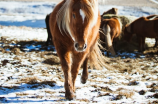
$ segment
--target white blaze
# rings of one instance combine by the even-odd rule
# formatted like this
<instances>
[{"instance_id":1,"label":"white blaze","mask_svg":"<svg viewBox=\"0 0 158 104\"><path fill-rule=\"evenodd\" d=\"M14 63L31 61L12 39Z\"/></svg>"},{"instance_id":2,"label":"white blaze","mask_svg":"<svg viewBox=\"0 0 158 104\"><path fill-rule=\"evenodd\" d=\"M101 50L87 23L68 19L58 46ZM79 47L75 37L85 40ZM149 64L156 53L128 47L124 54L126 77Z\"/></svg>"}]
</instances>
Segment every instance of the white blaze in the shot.
<instances>
[{"instance_id":1,"label":"white blaze","mask_svg":"<svg viewBox=\"0 0 158 104\"><path fill-rule=\"evenodd\" d=\"M82 9L80 9L80 14L82 18L84 24L85 15Z\"/></svg>"}]
</instances>

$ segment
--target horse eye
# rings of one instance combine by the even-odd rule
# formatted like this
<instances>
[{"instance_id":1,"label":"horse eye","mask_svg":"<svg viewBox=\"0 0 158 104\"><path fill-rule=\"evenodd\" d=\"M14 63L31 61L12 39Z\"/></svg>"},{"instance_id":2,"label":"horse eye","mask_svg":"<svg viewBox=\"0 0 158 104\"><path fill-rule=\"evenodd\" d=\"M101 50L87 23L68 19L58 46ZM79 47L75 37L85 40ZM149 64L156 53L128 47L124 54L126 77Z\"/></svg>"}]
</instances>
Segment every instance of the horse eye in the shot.
<instances>
[{"instance_id":1,"label":"horse eye","mask_svg":"<svg viewBox=\"0 0 158 104\"><path fill-rule=\"evenodd\" d=\"M73 14L73 18L75 18L75 14Z\"/></svg>"}]
</instances>

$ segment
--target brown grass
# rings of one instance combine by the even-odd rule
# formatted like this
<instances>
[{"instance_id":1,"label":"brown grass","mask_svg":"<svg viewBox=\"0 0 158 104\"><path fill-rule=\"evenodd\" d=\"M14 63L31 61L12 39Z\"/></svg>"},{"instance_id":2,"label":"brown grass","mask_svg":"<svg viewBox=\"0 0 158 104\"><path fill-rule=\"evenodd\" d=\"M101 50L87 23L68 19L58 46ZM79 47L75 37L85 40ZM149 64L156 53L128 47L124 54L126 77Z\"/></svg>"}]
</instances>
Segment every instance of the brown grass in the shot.
<instances>
[{"instance_id":1,"label":"brown grass","mask_svg":"<svg viewBox=\"0 0 158 104\"><path fill-rule=\"evenodd\" d=\"M16 93L16 96L25 96L30 95L30 93Z\"/></svg>"},{"instance_id":2,"label":"brown grass","mask_svg":"<svg viewBox=\"0 0 158 104\"><path fill-rule=\"evenodd\" d=\"M126 91L119 91L119 93L117 94L127 97L125 98L130 98L134 95L134 91L124 90Z\"/></svg>"},{"instance_id":3,"label":"brown grass","mask_svg":"<svg viewBox=\"0 0 158 104\"><path fill-rule=\"evenodd\" d=\"M21 84L20 83L33 84L38 84L38 86L41 85L48 85L52 87L53 87L56 82L54 81L43 81L40 79L34 76L32 77L23 78L17 83Z\"/></svg>"},{"instance_id":4,"label":"brown grass","mask_svg":"<svg viewBox=\"0 0 158 104\"><path fill-rule=\"evenodd\" d=\"M45 91L45 93L53 94L57 92L51 91Z\"/></svg>"}]
</instances>

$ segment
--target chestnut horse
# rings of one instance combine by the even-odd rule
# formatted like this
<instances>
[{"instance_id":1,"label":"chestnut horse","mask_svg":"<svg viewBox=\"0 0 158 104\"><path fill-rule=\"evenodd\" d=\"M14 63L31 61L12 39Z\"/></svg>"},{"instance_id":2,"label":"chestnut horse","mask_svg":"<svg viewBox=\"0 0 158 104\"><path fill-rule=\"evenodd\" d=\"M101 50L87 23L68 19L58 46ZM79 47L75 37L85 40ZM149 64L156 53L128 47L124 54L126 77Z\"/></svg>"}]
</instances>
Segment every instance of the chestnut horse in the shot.
<instances>
[{"instance_id":1,"label":"chestnut horse","mask_svg":"<svg viewBox=\"0 0 158 104\"><path fill-rule=\"evenodd\" d=\"M63 72L64 72L65 84L64 82L65 92L65 97L70 100L72 100L74 96L75 88L75 81L82 63L83 65L83 70L81 78L81 82L84 84L88 78L88 68L87 70L88 61L89 59L91 65L97 69L98 68L102 68L104 65L107 69L108 65L105 64L105 58L103 57L98 45L99 32L100 22L100 14L98 10L98 1L96 0L64 0L56 6L53 11L50 15L49 23L51 32L53 39L54 45L56 49L58 56L59 56Z\"/></svg>"},{"instance_id":2,"label":"chestnut horse","mask_svg":"<svg viewBox=\"0 0 158 104\"><path fill-rule=\"evenodd\" d=\"M146 37L151 38L158 38L158 28L157 30L158 24L158 19L156 18L154 18L151 16L147 17L141 17L136 20L130 24L128 26L127 24L124 30L125 38L128 41L130 41L134 33L135 34L136 34L137 37L139 42L139 49L141 52L145 50L145 39ZM150 18L152 17L153 19Z\"/></svg>"},{"instance_id":3,"label":"chestnut horse","mask_svg":"<svg viewBox=\"0 0 158 104\"><path fill-rule=\"evenodd\" d=\"M112 18L108 19L103 19L101 22L101 26L100 26L102 30L101 34L100 35L100 40L104 42L105 40L107 51L108 49L109 53L110 51L113 56L116 55L116 54L113 48L113 43L116 42L117 39L121 33L122 29L122 24L118 18Z\"/></svg>"}]
</instances>

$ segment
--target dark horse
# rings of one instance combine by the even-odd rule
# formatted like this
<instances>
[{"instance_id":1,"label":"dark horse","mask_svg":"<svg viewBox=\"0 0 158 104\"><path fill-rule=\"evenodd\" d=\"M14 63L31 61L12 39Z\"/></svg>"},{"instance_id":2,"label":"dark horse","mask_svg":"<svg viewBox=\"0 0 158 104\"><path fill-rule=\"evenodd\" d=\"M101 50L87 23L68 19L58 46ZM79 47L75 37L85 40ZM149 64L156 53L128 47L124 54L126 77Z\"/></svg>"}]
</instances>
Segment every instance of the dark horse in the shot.
<instances>
[{"instance_id":1,"label":"dark horse","mask_svg":"<svg viewBox=\"0 0 158 104\"><path fill-rule=\"evenodd\" d=\"M59 56L63 72L64 72L65 82L64 84L65 88L65 97L70 100L72 100L74 96L75 88L75 81L82 63L83 65L83 70L81 78L81 82L84 84L88 78L88 71L87 67L88 61L89 59L91 65L97 69L103 67L103 66L107 67L109 66L105 64L105 59L102 55L98 45L99 32L100 22L100 14L98 10L98 1L96 0L64 0L56 6L53 11L50 15L49 23L51 32L53 39L54 45L56 49L58 56Z\"/></svg>"},{"instance_id":2,"label":"dark horse","mask_svg":"<svg viewBox=\"0 0 158 104\"><path fill-rule=\"evenodd\" d=\"M52 39L53 41L52 36L50 31L49 22L50 14L49 14L45 16L47 17L45 19L46 27L48 35L46 43L47 47L49 44L50 43L52 43Z\"/></svg>"},{"instance_id":3,"label":"dark horse","mask_svg":"<svg viewBox=\"0 0 158 104\"><path fill-rule=\"evenodd\" d=\"M157 40L158 36L158 20L157 15L154 19L154 16L150 16L146 17L141 17L136 20L130 24L128 26L127 24L124 30L125 38L128 41L130 41L134 33L135 35L136 33L137 38L138 36L139 45L139 49L140 51L144 51L145 49L145 39L146 37L151 38L156 38ZM157 43L158 42L154 43L157 44Z\"/></svg>"}]
</instances>

